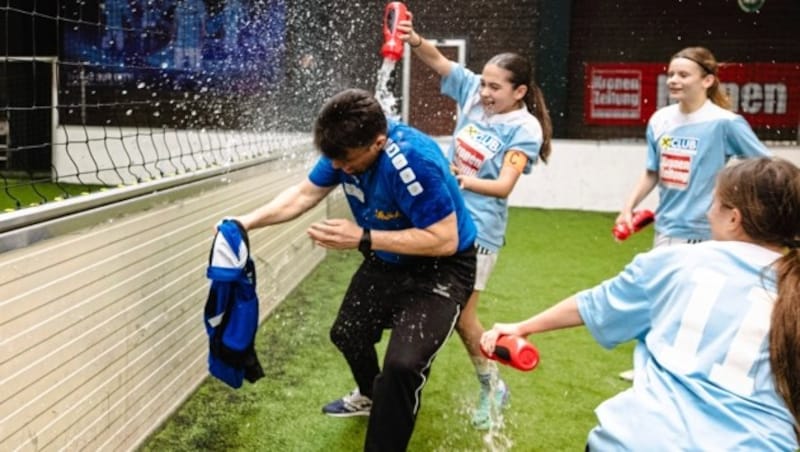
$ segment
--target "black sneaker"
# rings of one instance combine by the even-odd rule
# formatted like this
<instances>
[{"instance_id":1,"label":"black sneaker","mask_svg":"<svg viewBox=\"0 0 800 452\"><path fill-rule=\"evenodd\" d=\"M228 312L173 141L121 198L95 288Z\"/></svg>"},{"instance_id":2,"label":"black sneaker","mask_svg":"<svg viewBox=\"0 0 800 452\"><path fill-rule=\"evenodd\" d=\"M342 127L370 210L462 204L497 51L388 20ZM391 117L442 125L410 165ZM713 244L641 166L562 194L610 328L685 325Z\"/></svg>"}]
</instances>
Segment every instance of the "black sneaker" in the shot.
<instances>
[{"instance_id":1,"label":"black sneaker","mask_svg":"<svg viewBox=\"0 0 800 452\"><path fill-rule=\"evenodd\" d=\"M358 387L349 394L341 398L329 403L322 408L323 413L330 416L339 417L364 416L369 416L372 403L371 399L360 394Z\"/></svg>"}]
</instances>

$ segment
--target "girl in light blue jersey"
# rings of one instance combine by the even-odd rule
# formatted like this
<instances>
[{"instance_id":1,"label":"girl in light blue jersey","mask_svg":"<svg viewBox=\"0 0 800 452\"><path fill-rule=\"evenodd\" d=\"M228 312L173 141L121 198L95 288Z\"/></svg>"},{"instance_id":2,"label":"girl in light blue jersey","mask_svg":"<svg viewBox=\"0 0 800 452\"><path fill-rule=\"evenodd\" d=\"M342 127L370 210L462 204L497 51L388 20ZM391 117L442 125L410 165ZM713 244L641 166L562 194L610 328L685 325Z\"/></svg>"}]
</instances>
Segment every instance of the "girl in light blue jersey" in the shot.
<instances>
[{"instance_id":1,"label":"girl in light blue jersey","mask_svg":"<svg viewBox=\"0 0 800 452\"><path fill-rule=\"evenodd\" d=\"M541 92L532 81L532 69L528 60L514 53L501 53L490 59L484 66L481 74L476 74L447 58L431 43L416 33L411 19L398 23L398 29L418 57L442 77L441 92L457 101L460 112L448 154L454 172L460 184L466 205L478 229L476 244L478 249L478 264L474 290L459 320L457 330L475 367L480 385L479 401L472 419L473 426L479 429L492 428L494 415L508 401L508 389L499 377L496 365L480 353L479 340L484 330L477 316L479 294L485 287L496 261L499 248L503 247L508 215L507 199L521 174L529 174L533 165L539 160L546 162L549 155L552 130L550 118Z\"/></svg>"},{"instance_id":2,"label":"girl in light blue jersey","mask_svg":"<svg viewBox=\"0 0 800 452\"><path fill-rule=\"evenodd\" d=\"M710 239L710 229L705 213L710 205L714 178L731 157L745 158L771 155L741 116L730 111L730 101L720 88L720 82L717 76L718 64L712 53L703 47L688 47L676 53L669 62L667 83L671 99L678 102L657 110L650 119L646 131L648 147L646 168L615 222L631 226L632 211L658 184L659 190L659 201L656 213L654 246L701 241Z\"/></svg>"},{"instance_id":3,"label":"girl in light blue jersey","mask_svg":"<svg viewBox=\"0 0 800 452\"><path fill-rule=\"evenodd\" d=\"M744 118L730 111L730 101L720 88L720 82L717 76L718 64L712 53L703 47L688 47L675 54L669 64L667 82L671 99L678 102L655 111L649 121L646 132L648 147L646 169L616 220L631 227L632 211L658 185L659 201L656 211L654 247L685 243L696 243L710 239L711 230L705 214L711 203L714 178L732 156L739 158L766 156L771 154L758 139ZM632 380L632 370L621 372L620 377L626 380Z\"/></svg>"},{"instance_id":4,"label":"girl in light blue jersey","mask_svg":"<svg viewBox=\"0 0 800 452\"><path fill-rule=\"evenodd\" d=\"M658 248L636 257L619 275L591 289L585 290L520 323L497 324L482 336L482 347L491 353L500 334L526 335L584 324L599 343L607 349L636 338L634 386L602 403L596 410L599 423L588 435L588 449L605 451L724 450L792 451L798 449L797 431L800 402L800 255L800 170L789 161L761 157L730 166L720 172L708 217L713 240L698 244Z\"/></svg>"}]
</instances>

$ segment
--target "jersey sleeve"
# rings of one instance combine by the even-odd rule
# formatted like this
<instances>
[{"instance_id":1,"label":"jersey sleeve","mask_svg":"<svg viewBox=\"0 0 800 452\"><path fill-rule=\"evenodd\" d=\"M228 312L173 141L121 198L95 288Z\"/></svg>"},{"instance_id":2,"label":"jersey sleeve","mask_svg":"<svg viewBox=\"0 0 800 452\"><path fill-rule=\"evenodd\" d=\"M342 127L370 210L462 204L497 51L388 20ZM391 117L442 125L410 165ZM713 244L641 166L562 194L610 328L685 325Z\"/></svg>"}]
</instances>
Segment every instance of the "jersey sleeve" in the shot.
<instances>
[{"instance_id":1,"label":"jersey sleeve","mask_svg":"<svg viewBox=\"0 0 800 452\"><path fill-rule=\"evenodd\" d=\"M309 180L314 184L320 187L328 187L333 186L341 182L340 172L333 168L332 164L329 158L321 156L309 174Z\"/></svg>"},{"instance_id":2,"label":"jersey sleeve","mask_svg":"<svg viewBox=\"0 0 800 452\"><path fill-rule=\"evenodd\" d=\"M475 74L457 63L452 63L452 67L450 73L441 79L441 93L455 100L459 107L463 107L467 103L477 87L480 83L480 78Z\"/></svg>"},{"instance_id":3,"label":"jersey sleeve","mask_svg":"<svg viewBox=\"0 0 800 452\"><path fill-rule=\"evenodd\" d=\"M728 124L726 136L726 153L728 157L735 156L741 158L771 156L771 153L757 137L747 122L743 117L736 115Z\"/></svg>"},{"instance_id":4,"label":"jersey sleeve","mask_svg":"<svg viewBox=\"0 0 800 452\"><path fill-rule=\"evenodd\" d=\"M657 172L659 169L659 161L658 144L654 135L652 125L648 124L646 131L647 152L646 165L646 169L652 171Z\"/></svg>"},{"instance_id":5,"label":"jersey sleeve","mask_svg":"<svg viewBox=\"0 0 800 452\"><path fill-rule=\"evenodd\" d=\"M538 160L539 154L543 140L543 135L538 122L529 126L519 127L512 137L507 148L506 154L515 151L523 152L527 158L522 174L530 174L532 167ZM508 154L503 158L508 159Z\"/></svg>"},{"instance_id":6,"label":"jersey sleeve","mask_svg":"<svg viewBox=\"0 0 800 452\"><path fill-rule=\"evenodd\" d=\"M646 272L644 265L647 254L636 257L619 275L602 283L594 288L585 290L576 295L580 315L587 328L598 343L607 348L611 348L619 344L639 337L643 337L650 327L650 320L651 304L644 289L645 285L640 282Z\"/></svg>"}]
</instances>

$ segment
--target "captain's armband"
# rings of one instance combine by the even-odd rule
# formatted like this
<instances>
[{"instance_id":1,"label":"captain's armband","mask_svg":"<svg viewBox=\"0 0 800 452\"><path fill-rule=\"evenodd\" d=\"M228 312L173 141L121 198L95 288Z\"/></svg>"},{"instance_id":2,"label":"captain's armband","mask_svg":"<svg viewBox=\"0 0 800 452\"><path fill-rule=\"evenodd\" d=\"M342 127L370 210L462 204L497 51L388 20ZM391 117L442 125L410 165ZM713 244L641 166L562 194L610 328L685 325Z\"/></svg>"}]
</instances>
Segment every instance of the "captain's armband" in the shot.
<instances>
[{"instance_id":1,"label":"captain's armband","mask_svg":"<svg viewBox=\"0 0 800 452\"><path fill-rule=\"evenodd\" d=\"M510 166L522 173L528 161L528 158L525 153L517 150L511 150L505 154L503 166Z\"/></svg>"}]
</instances>

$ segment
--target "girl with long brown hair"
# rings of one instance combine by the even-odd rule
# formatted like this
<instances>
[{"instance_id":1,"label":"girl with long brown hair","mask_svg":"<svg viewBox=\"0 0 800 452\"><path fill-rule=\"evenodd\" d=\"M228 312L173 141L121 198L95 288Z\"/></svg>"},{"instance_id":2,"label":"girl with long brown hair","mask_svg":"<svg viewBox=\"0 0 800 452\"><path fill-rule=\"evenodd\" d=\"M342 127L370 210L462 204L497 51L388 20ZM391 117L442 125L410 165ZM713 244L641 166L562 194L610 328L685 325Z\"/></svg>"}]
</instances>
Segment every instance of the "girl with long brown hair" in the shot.
<instances>
[{"instance_id":1,"label":"girl with long brown hair","mask_svg":"<svg viewBox=\"0 0 800 452\"><path fill-rule=\"evenodd\" d=\"M434 44L415 32L411 19L398 23L398 30L405 34L401 37L421 60L442 77L442 93L456 100L460 110L448 154L469 211L478 228L476 246L478 251L476 280L474 290L456 327L475 368L480 385L479 399L472 418L472 425L478 429L490 429L508 400L508 388L499 377L496 365L481 354L478 341L484 330L477 316L479 293L484 290L504 241L508 217L508 198L520 175L530 173L533 163L547 162L551 151L552 126L543 95L533 79L533 70L527 58L515 53L502 53L492 57L479 75L445 57Z\"/></svg>"},{"instance_id":2,"label":"girl with long brown hair","mask_svg":"<svg viewBox=\"0 0 800 452\"><path fill-rule=\"evenodd\" d=\"M658 185L659 202L655 212L655 230L654 247L686 243L696 243L710 239L711 231L705 214L711 204L714 178L731 157L744 158L767 156L771 154L758 139L744 118L730 110L730 101L720 87L719 64L713 54L705 47L687 47L673 55L668 66L667 81L670 97L675 103L659 109L650 118L646 131L647 157L645 170L617 218L616 223L624 223L631 227L633 212L641 201ZM631 371L621 372L620 377L627 380L633 379Z\"/></svg>"},{"instance_id":3,"label":"girl with long brown hair","mask_svg":"<svg viewBox=\"0 0 800 452\"><path fill-rule=\"evenodd\" d=\"M636 339L634 386L606 401L595 410L599 423L588 436L588 450L733 450L786 451L799 449L795 430L800 420L800 248L800 168L785 160L762 158L752 159L724 168L719 174L711 208L707 213L713 240L693 245L685 244L661 248L637 256L618 276L570 297L539 314L518 323L497 324L482 336L482 347L491 353L499 335L510 334L522 336L584 324L595 339L606 349Z\"/></svg>"}]
</instances>

